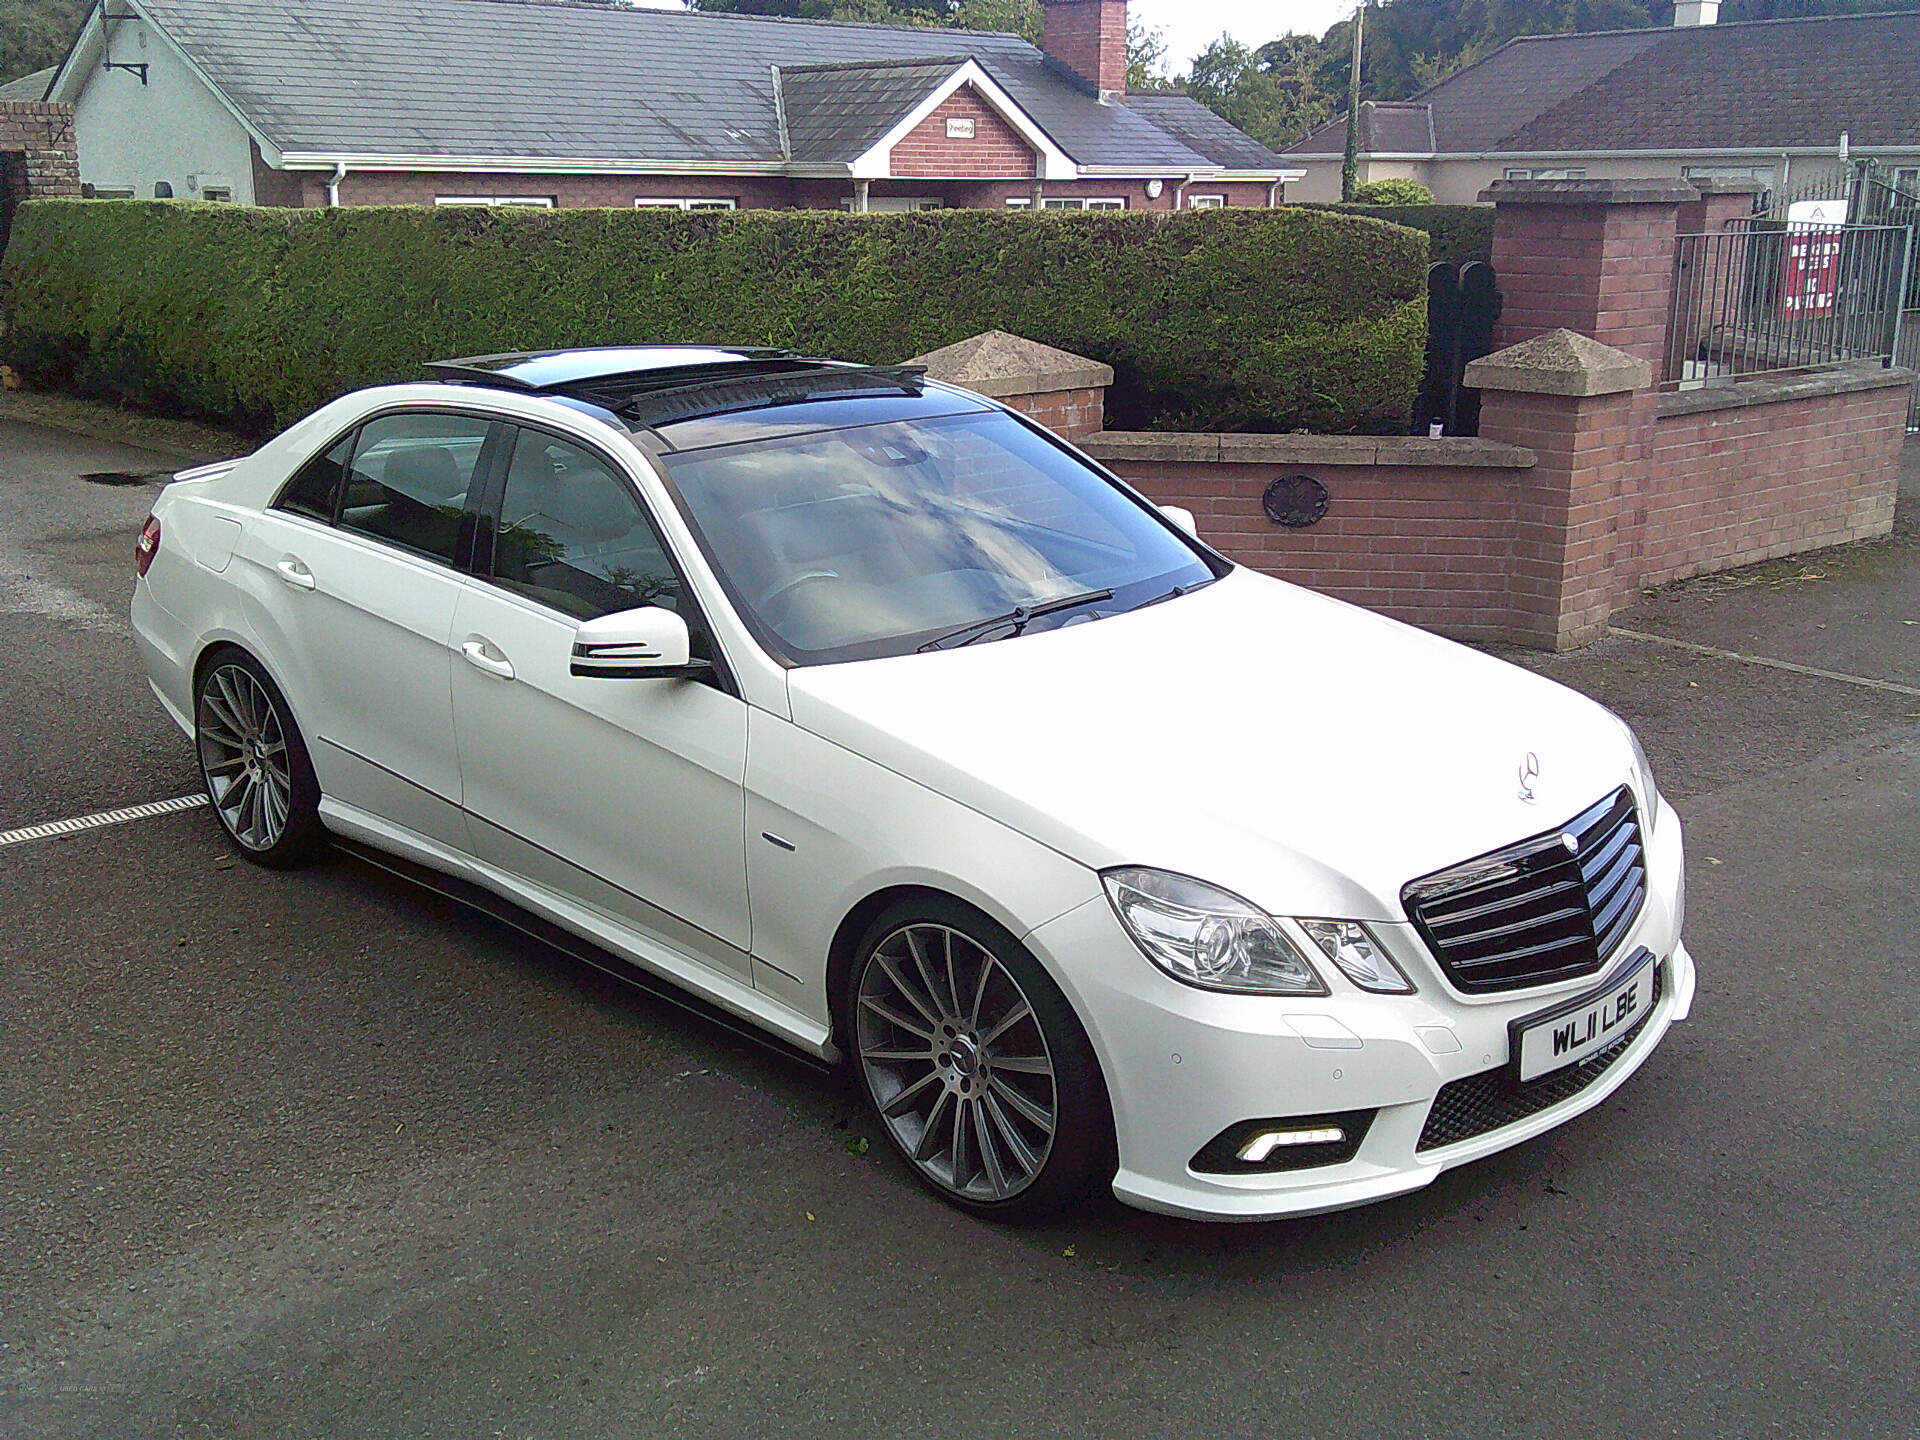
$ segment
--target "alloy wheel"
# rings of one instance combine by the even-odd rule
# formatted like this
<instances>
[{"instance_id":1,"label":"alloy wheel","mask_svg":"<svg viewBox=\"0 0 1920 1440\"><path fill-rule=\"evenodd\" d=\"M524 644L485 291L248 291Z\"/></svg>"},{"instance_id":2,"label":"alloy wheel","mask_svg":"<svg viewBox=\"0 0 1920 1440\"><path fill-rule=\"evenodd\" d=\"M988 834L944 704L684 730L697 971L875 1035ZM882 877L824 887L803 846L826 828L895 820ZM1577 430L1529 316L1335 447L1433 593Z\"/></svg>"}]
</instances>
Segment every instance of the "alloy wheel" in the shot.
<instances>
[{"instance_id":1,"label":"alloy wheel","mask_svg":"<svg viewBox=\"0 0 1920 1440\"><path fill-rule=\"evenodd\" d=\"M870 950L857 993L856 1043L863 1076L883 1121L900 1150L943 1191L977 1202L1005 1201L1028 1189L1046 1165L1058 1125L1059 1100L1053 1059L1029 998L1009 970L983 945L948 925L914 922L895 930Z\"/></svg>"},{"instance_id":2,"label":"alloy wheel","mask_svg":"<svg viewBox=\"0 0 1920 1440\"><path fill-rule=\"evenodd\" d=\"M231 663L217 666L207 676L201 688L196 718L197 740L210 798L224 825L241 845L252 851L269 851L285 833L292 806L293 784L286 730L273 697L247 668Z\"/></svg>"}]
</instances>

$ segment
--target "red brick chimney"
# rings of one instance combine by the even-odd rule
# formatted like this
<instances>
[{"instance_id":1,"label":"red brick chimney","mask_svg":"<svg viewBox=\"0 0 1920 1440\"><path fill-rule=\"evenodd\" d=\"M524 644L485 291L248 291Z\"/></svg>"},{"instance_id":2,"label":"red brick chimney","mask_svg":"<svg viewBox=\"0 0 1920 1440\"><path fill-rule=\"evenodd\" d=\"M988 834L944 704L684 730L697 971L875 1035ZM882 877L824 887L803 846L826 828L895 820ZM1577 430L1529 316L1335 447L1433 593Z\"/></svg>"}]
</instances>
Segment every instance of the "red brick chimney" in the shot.
<instances>
[{"instance_id":1,"label":"red brick chimney","mask_svg":"<svg viewBox=\"0 0 1920 1440\"><path fill-rule=\"evenodd\" d=\"M1098 91L1103 102L1124 99L1126 78L1128 13L1127 0L1043 0L1043 51L1070 69Z\"/></svg>"}]
</instances>

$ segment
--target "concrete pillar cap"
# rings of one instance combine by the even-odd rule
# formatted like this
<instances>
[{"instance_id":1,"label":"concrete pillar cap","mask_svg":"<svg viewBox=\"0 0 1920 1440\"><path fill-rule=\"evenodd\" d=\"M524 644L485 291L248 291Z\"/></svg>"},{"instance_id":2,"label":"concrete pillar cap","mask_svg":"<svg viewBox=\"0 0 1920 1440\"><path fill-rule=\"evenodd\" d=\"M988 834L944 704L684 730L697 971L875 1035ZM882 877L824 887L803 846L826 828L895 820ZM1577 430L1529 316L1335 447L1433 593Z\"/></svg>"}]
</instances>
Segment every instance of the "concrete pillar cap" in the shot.
<instances>
[{"instance_id":1,"label":"concrete pillar cap","mask_svg":"<svg viewBox=\"0 0 1920 1440\"><path fill-rule=\"evenodd\" d=\"M1109 365L1000 330L991 330L906 360L905 364L924 366L928 376L993 398L1068 390L1103 388L1112 385L1115 374Z\"/></svg>"},{"instance_id":2,"label":"concrete pillar cap","mask_svg":"<svg viewBox=\"0 0 1920 1440\"><path fill-rule=\"evenodd\" d=\"M1701 192L1686 179L1637 179L1549 180L1495 180L1478 194L1479 201L1500 204L1535 204L1580 206L1646 204L1676 204L1696 201Z\"/></svg>"},{"instance_id":3,"label":"concrete pillar cap","mask_svg":"<svg viewBox=\"0 0 1920 1440\"><path fill-rule=\"evenodd\" d=\"M1645 388L1652 383L1652 368L1646 361L1569 329L1559 328L1476 360L1465 367L1464 384L1477 389L1583 397L1610 395Z\"/></svg>"}]
</instances>

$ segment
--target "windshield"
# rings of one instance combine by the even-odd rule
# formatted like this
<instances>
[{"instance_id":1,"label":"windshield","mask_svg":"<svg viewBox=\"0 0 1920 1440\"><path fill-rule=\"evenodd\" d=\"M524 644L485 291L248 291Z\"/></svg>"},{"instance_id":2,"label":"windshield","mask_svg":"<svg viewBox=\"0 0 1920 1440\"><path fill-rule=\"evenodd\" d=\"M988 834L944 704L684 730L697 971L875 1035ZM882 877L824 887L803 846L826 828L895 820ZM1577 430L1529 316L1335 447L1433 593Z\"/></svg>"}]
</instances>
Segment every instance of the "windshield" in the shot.
<instances>
[{"instance_id":1,"label":"windshield","mask_svg":"<svg viewBox=\"0 0 1920 1440\"><path fill-rule=\"evenodd\" d=\"M988 412L860 426L661 457L684 510L739 611L772 651L793 664L817 664L908 652L925 646L1006 638L1122 611L1209 582L1214 570L1165 523L1084 463L1004 413ZM1004 617L978 634L960 633Z\"/></svg>"}]
</instances>

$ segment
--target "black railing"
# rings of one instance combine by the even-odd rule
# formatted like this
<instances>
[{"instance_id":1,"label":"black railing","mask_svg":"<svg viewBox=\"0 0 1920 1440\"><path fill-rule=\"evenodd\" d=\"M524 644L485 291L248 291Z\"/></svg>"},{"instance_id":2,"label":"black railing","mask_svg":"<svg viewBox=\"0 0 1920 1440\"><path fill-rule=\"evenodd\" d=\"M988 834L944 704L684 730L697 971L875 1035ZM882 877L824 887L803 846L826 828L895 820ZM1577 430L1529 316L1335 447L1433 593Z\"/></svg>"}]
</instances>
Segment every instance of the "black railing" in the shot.
<instances>
[{"instance_id":1,"label":"black railing","mask_svg":"<svg viewBox=\"0 0 1920 1440\"><path fill-rule=\"evenodd\" d=\"M1665 389L1688 388L1757 374L1795 370L1846 361L1877 360L1889 365L1902 345L1902 301L1908 286L1913 231L1909 225L1802 225L1757 218L1716 233L1677 236L1674 285L1662 382Z\"/></svg>"}]
</instances>

